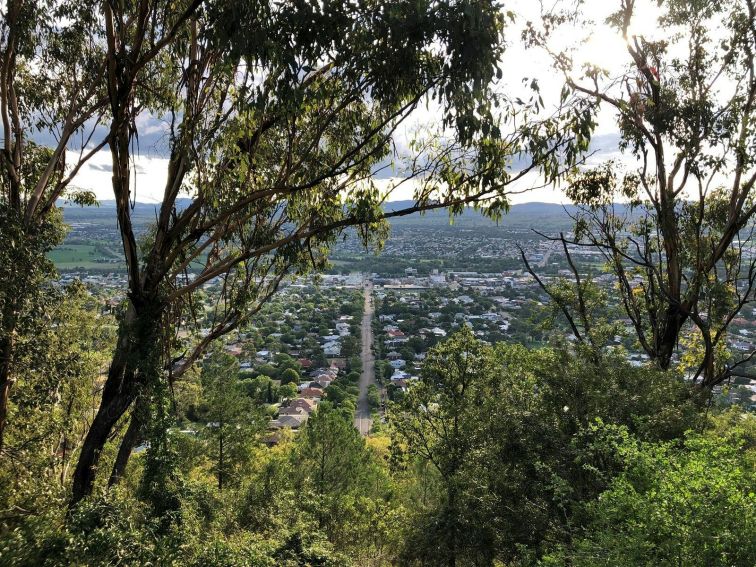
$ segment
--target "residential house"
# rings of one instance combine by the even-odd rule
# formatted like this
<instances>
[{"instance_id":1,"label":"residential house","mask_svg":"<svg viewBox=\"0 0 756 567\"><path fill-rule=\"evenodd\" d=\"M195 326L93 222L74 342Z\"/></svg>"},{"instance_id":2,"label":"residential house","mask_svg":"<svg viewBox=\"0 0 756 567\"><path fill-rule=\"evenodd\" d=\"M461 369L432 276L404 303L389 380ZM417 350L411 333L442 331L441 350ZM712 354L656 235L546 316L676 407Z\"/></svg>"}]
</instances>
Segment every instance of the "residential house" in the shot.
<instances>
[{"instance_id":1,"label":"residential house","mask_svg":"<svg viewBox=\"0 0 756 567\"><path fill-rule=\"evenodd\" d=\"M312 388L308 386L301 391L301 396L305 398L312 398L318 401L322 398L323 394L322 389Z\"/></svg>"},{"instance_id":2,"label":"residential house","mask_svg":"<svg viewBox=\"0 0 756 567\"><path fill-rule=\"evenodd\" d=\"M280 408L278 412L279 417L282 416L306 416L310 413L301 407L285 406L287 407Z\"/></svg>"},{"instance_id":3,"label":"residential house","mask_svg":"<svg viewBox=\"0 0 756 567\"><path fill-rule=\"evenodd\" d=\"M405 380L409 378L409 374L408 373L398 369L396 369L390 378L391 382L395 382L399 380Z\"/></svg>"},{"instance_id":4,"label":"residential house","mask_svg":"<svg viewBox=\"0 0 756 567\"><path fill-rule=\"evenodd\" d=\"M287 427L293 429L297 429L305 422L307 418L302 415L283 415L277 419L269 421L269 428L274 429L279 429Z\"/></svg>"},{"instance_id":5,"label":"residential house","mask_svg":"<svg viewBox=\"0 0 756 567\"><path fill-rule=\"evenodd\" d=\"M337 341L334 341L323 344L323 352L326 357L338 357L341 353L341 344Z\"/></svg>"},{"instance_id":6,"label":"residential house","mask_svg":"<svg viewBox=\"0 0 756 567\"><path fill-rule=\"evenodd\" d=\"M298 408L303 409L306 413L310 413L317 407L317 403L313 399L303 398L297 398L289 402L288 407L293 408Z\"/></svg>"},{"instance_id":7,"label":"residential house","mask_svg":"<svg viewBox=\"0 0 756 567\"><path fill-rule=\"evenodd\" d=\"M335 369L334 378L337 374L339 370L343 370L346 368L347 360L344 358L330 358L330 369Z\"/></svg>"}]
</instances>

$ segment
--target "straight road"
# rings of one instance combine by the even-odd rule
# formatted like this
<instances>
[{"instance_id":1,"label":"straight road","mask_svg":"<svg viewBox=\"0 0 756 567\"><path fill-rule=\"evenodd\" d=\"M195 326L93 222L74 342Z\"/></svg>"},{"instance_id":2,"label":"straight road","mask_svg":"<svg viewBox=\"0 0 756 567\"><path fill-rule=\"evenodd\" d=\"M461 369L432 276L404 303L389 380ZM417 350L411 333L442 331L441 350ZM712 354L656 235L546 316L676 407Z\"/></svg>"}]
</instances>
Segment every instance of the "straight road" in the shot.
<instances>
[{"instance_id":1,"label":"straight road","mask_svg":"<svg viewBox=\"0 0 756 567\"><path fill-rule=\"evenodd\" d=\"M367 282L364 289L364 312L361 327L361 355L362 371L359 383L359 392L357 406L355 414L355 426L363 437L369 434L372 423L368 399L368 386L375 383L375 362L372 349L373 341L372 321L374 310L372 293L373 289L371 282Z\"/></svg>"},{"instance_id":2,"label":"straight road","mask_svg":"<svg viewBox=\"0 0 756 567\"><path fill-rule=\"evenodd\" d=\"M558 247L558 243L557 242L553 242L552 246L548 249L544 255L542 260L538 265L538 267L542 268L546 267L547 263L549 260L553 252L555 252L557 247Z\"/></svg>"}]
</instances>

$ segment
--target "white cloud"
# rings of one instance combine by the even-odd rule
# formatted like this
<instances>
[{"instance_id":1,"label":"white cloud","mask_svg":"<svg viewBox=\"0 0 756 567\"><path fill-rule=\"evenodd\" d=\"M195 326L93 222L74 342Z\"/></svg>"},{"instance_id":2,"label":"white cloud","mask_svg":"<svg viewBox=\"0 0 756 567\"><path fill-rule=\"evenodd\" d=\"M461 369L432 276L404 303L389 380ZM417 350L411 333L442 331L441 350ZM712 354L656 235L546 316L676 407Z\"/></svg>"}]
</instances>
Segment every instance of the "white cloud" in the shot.
<instances>
[{"instance_id":1,"label":"white cloud","mask_svg":"<svg viewBox=\"0 0 756 567\"><path fill-rule=\"evenodd\" d=\"M547 106L556 104L563 80L552 68L549 56L542 51L524 48L519 39L522 28L528 20L537 21L540 17L540 3L529 0L516 0L507 6L517 14L518 20L507 29L508 48L502 60L503 79L497 88L515 96L528 93L522 82L523 77L537 77ZM592 62L606 67L613 74L618 74L628 59L622 39L603 23L607 15L618 8L620 2L613 0L587 0L584 4L585 13L591 14L596 24L596 31L590 34L580 30L571 30L555 37L556 48L562 48L583 38L585 40L575 53L576 62ZM143 114L136 122L141 141L138 155L134 157L133 189L136 200L143 202L160 202L167 176L167 159L160 156L165 154L167 124L162 120ZM110 160L110 153L104 150L95 156L82 169L73 181L75 186L93 191L100 200L112 199ZM608 109L600 112L594 146L599 151L587 161L589 165L595 165L606 159L615 159L633 167L633 159L621 154L616 147L618 136L614 112ZM396 131L396 149L401 154L409 154L409 141L419 127L438 127L440 111L436 104L432 102L421 107ZM524 192L511 196L514 203L531 201L564 202L566 198L560 189L551 187L539 188L530 192L523 191L537 182L529 176L518 183L515 190ZM632 26L635 33L658 34L656 26L657 3L647 0L637 0L637 16ZM411 198L412 188L407 184L392 196L392 200ZM389 184L389 179L378 179L377 183ZM395 173L384 171L381 177L385 178Z\"/></svg>"},{"instance_id":2,"label":"white cloud","mask_svg":"<svg viewBox=\"0 0 756 567\"><path fill-rule=\"evenodd\" d=\"M157 203L161 202L167 177L168 158L144 156L138 155L134 157L132 171L132 196L136 201L148 203ZM72 187L93 191L99 201L115 199L112 190L112 166L110 152L106 151L101 151L96 154L83 166L72 182ZM78 157L78 153L69 152L68 163L74 163Z\"/></svg>"}]
</instances>

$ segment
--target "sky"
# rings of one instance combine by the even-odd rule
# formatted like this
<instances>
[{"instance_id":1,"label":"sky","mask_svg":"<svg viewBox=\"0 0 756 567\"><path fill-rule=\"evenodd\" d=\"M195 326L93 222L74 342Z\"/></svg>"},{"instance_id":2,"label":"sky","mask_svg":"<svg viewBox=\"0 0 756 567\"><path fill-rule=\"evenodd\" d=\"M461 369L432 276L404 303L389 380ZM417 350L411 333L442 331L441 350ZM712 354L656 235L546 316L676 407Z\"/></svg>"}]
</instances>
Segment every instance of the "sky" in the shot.
<instances>
[{"instance_id":1,"label":"sky","mask_svg":"<svg viewBox=\"0 0 756 567\"><path fill-rule=\"evenodd\" d=\"M550 96L556 99L561 89L563 79L551 68L548 56L542 52L524 49L519 40L520 29L527 20L539 20L540 3L533 0L516 0L505 3L506 8L518 14L518 21L507 30L509 45L502 60L503 79L497 88L511 92L521 91L523 77L537 77L548 107ZM620 70L617 65L628 61L622 38L602 23L610 11L617 8L620 0L585 0L585 11L597 24L588 36L586 30L568 29L553 38L555 48L579 43L575 56L576 62L591 62L618 74ZM160 202L167 174L167 124L155 117L144 115L137 120L139 135L138 151L134 155L134 200L151 204ZM72 183L73 187L93 191L99 200L112 199L110 153L106 150L100 152L84 165ZM602 111L591 147L593 153L587 164L596 164L608 159L628 161L629 157L620 155L617 145L619 138L613 113ZM529 190L532 186L541 184L535 176L528 176L512 187L513 193L510 198L513 204L528 202L568 203L560 187L549 187ZM438 113L432 107L419 109L397 132L397 147L406 149L409 137L415 129L438 122ZM630 31L650 36L655 35L655 3L638 0L637 16ZM402 189L392 194L390 200L411 199L412 185L407 183ZM381 174L375 183L380 187L387 187L392 181L390 172ZM79 152L71 152L68 162L74 162Z\"/></svg>"}]
</instances>

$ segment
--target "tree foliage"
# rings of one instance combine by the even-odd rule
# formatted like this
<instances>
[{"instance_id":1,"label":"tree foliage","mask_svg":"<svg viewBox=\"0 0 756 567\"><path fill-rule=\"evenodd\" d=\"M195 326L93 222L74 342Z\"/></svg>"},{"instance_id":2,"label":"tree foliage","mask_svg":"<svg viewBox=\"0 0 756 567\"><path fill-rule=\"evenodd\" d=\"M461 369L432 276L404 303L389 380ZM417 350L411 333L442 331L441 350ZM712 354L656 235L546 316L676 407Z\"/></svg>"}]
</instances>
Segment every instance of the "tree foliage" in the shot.
<instances>
[{"instance_id":1,"label":"tree foliage","mask_svg":"<svg viewBox=\"0 0 756 567\"><path fill-rule=\"evenodd\" d=\"M756 526L753 467L753 418L747 418L743 423L725 425L730 431L717 430L706 435L688 434L683 445L669 444L658 445L640 442L621 428L597 424L594 428L603 443L609 445L624 469L598 498L586 505L590 520L587 528L573 544L545 558L542 565L560 565L569 562L589 566L625 564L630 565L748 565L756 554L751 534Z\"/></svg>"},{"instance_id":2,"label":"tree foliage","mask_svg":"<svg viewBox=\"0 0 756 567\"><path fill-rule=\"evenodd\" d=\"M566 194L579 206L572 235L558 237L568 255L567 242L598 250L613 276L626 316L631 320L639 345L662 369L670 368L679 343L699 350L701 356L690 362L690 374L708 389L738 374L746 359L736 359L726 349L727 329L740 310L753 300L756 278L756 265L747 252L754 235L756 164L753 122L756 115L756 64L754 60L754 4L749 0L709 3L674 1L660 3L659 30L670 31L655 37L633 35L628 31L638 9L634 0L622 0L606 23L626 40L627 62L619 78L592 64L577 70L568 51L555 56L555 67L566 77L563 98L579 95L598 109L610 108L616 115L621 151L633 161L626 167L615 161L574 172ZM556 19L550 14L542 31L531 28L533 43L548 46L550 33L562 23L576 24L574 19Z\"/></svg>"},{"instance_id":3,"label":"tree foliage","mask_svg":"<svg viewBox=\"0 0 756 567\"><path fill-rule=\"evenodd\" d=\"M617 356L597 357L585 352L548 349L530 351L518 345L487 346L477 341L469 330L463 330L429 353L420 380L391 410L400 464L411 472L414 461L431 470L429 499L416 509L415 528L408 531L404 560L437 564L474 564L523 559L523 548L538 556L549 540L563 541L585 527L584 503L596 499L625 465L602 449L591 432L597 418L652 444L664 439L679 439L687 429L700 422L694 393L680 380L651 369L634 368Z\"/></svg>"}]
</instances>

